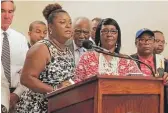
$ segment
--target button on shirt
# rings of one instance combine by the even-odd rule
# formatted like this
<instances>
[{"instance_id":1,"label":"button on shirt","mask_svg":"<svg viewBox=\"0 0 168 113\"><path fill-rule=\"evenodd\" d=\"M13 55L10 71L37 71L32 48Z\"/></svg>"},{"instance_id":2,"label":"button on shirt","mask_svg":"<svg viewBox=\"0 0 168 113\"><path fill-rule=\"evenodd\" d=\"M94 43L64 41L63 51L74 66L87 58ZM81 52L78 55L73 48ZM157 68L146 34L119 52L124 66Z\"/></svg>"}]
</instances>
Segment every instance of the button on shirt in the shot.
<instances>
[{"instance_id":1,"label":"button on shirt","mask_svg":"<svg viewBox=\"0 0 168 113\"><path fill-rule=\"evenodd\" d=\"M28 50L27 40L25 36L18 32L10 28L4 32L8 33L7 34L8 40L9 40L10 54L10 59L11 63L10 61L11 67L11 82L10 86L11 88L15 88L17 89L13 92L16 93L19 97L22 92L22 88L20 86L20 76L19 72L23 67L23 65L25 60L26 54ZM1 38L3 43L4 34L3 36L3 33L4 31L1 28ZM1 49L2 51L2 47L1 45Z\"/></svg>"}]
</instances>

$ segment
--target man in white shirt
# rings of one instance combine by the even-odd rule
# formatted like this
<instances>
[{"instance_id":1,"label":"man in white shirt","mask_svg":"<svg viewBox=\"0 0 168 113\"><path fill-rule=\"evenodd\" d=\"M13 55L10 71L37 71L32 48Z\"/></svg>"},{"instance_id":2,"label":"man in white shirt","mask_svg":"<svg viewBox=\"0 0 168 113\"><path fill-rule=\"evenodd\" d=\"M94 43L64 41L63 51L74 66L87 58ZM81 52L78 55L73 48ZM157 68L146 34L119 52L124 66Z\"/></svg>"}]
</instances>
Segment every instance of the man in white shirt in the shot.
<instances>
[{"instance_id":1,"label":"man in white shirt","mask_svg":"<svg viewBox=\"0 0 168 113\"><path fill-rule=\"evenodd\" d=\"M21 70L23 66L26 55L28 48L26 37L20 33L8 27L11 25L13 19L15 8L14 2L12 1L1 1L1 28L2 46L2 50L1 59L5 74L6 78L7 77L10 84L10 109L13 109L19 100L20 95L24 92L24 88L20 83L20 76ZM5 54L10 53L7 55ZM10 59L7 59L8 57ZM5 57L6 59L4 59Z\"/></svg>"},{"instance_id":2,"label":"man in white shirt","mask_svg":"<svg viewBox=\"0 0 168 113\"><path fill-rule=\"evenodd\" d=\"M7 113L9 111L9 107L10 95L9 87L9 83L4 73L4 70L2 64L1 65L1 112L3 113Z\"/></svg>"},{"instance_id":3,"label":"man in white shirt","mask_svg":"<svg viewBox=\"0 0 168 113\"><path fill-rule=\"evenodd\" d=\"M91 41L95 44L95 35L97 27L101 20L101 18L95 17L97 18L93 18L91 24L91 37L88 39Z\"/></svg>"},{"instance_id":4,"label":"man in white shirt","mask_svg":"<svg viewBox=\"0 0 168 113\"><path fill-rule=\"evenodd\" d=\"M86 49L82 47L82 44L84 40L88 40L90 36L91 30L91 23L89 19L85 17L79 17L74 21L73 26L74 30L73 37L73 42L70 46L70 48L73 54L74 54L75 62L75 66L78 62L80 57L86 50Z\"/></svg>"}]
</instances>

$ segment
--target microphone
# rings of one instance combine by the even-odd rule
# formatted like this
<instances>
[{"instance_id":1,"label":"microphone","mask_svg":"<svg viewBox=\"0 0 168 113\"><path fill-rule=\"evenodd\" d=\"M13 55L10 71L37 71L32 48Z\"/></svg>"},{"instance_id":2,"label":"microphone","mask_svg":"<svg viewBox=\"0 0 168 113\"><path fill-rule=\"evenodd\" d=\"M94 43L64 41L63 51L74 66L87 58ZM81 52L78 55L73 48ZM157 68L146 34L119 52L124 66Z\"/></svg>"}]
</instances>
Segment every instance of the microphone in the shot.
<instances>
[{"instance_id":1,"label":"microphone","mask_svg":"<svg viewBox=\"0 0 168 113\"><path fill-rule=\"evenodd\" d=\"M98 46L94 45L92 41L88 40L87 40L83 41L83 42L82 46L87 49L93 49L98 52L101 53L102 53L112 56L122 58L129 59L139 63L143 64L149 68L152 73L153 77L155 77L155 74L152 68L152 67L147 64L143 62L128 55L121 55L117 53L113 53L108 50Z\"/></svg>"},{"instance_id":2,"label":"microphone","mask_svg":"<svg viewBox=\"0 0 168 113\"><path fill-rule=\"evenodd\" d=\"M103 51L101 52L112 53L110 51L101 47L97 46L94 44L93 43L93 42L89 40L85 40L85 42L84 40L82 46L87 49L94 49L96 51L100 52Z\"/></svg>"}]
</instances>

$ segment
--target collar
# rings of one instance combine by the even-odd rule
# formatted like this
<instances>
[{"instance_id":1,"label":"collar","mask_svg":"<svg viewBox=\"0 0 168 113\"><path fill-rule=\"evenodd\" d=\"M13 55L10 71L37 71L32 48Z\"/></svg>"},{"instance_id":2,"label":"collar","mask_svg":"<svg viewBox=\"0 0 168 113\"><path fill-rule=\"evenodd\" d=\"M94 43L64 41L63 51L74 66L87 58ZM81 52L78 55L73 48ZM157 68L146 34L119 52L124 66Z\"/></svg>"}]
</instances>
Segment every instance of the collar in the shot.
<instances>
[{"instance_id":1,"label":"collar","mask_svg":"<svg viewBox=\"0 0 168 113\"><path fill-rule=\"evenodd\" d=\"M73 46L75 51L78 49L80 48L76 45L74 39L73 41Z\"/></svg>"},{"instance_id":2,"label":"collar","mask_svg":"<svg viewBox=\"0 0 168 113\"><path fill-rule=\"evenodd\" d=\"M73 43L74 51L81 49L83 49L83 51L85 51L87 50L83 47L78 47L75 43L73 39Z\"/></svg>"},{"instance_id":3,"label":"collar","mask_svg":"<svg viewBox=\"0 0 168 113\"><path fill-rule=\"evenodd\" d=\"M91 38L93 37L89 37L89 40L93 42L94 45L95 43L93 39Z\"/></svg>"},{"instance_id":4,"label":"collar","mask_svg":"<svg viewBox=\"0 0 168 113\"><path fill-rule=\"evenodd\" d=\"M9 28L5 31L1 29L1 35L3 35L3 32L6 32L9 37L10 32L11 34L11 29Z\"/></svg>"},{"instance_id":5,"label":"collar","mask_svg":"<svg viewBox=\"0 0 168 113\"><path fill-rule=\"evenodd\" d=\"M147 58L141 57L143 56L138 55L139 59L140 60L153 62L154 55L151 55L151 56Z\"/></svg>"}]
</instances>

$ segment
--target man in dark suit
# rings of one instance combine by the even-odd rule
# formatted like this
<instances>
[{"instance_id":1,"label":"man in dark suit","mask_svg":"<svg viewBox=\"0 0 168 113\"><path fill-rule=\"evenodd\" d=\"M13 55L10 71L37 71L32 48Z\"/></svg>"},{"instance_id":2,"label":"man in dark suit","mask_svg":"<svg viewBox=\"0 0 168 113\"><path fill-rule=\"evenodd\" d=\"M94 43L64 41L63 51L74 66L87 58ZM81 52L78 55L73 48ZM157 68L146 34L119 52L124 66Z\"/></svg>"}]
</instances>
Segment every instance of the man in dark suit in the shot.
<instances>
[{"instance_id":1,"label":"man in dark suit","mask_svg":"<svg viewBox=\"0 0 168 113\"><path fill-rule=\"evenodd\" d=\"M75 62L75 64L77 64L81 55L85 52L86 52L86 49L82 47L82 44L84 40L88 40L90 36L91 32L91 23L89 19L85 17L79 17L74 21L73 25L74 31L72 38L73 36L73 40L72 42L69 46L70 49L74 56Z\"/></svg>"},{"instance_id":2,"label":"man in dark suit","mask_svg":"<svg viewBox=\"0 0 168 113\"><path fill-rule=\"evenodd\" d=\"M161 54L164 50L165 47L167 43L166 44L165 38L163 32L159 31L160 30L157 30L153 31L153 32L155 36L155 42L154 53L157 54ZM168 85L165 85L165 113L168 113ZM168 72L168 59L165 58L165 63L164 61L165 65L165 71Z\"/></svg>"}]
</instances>

